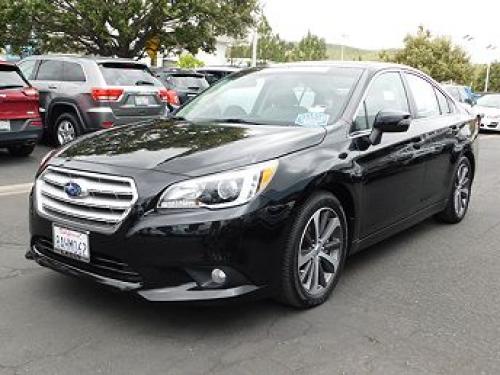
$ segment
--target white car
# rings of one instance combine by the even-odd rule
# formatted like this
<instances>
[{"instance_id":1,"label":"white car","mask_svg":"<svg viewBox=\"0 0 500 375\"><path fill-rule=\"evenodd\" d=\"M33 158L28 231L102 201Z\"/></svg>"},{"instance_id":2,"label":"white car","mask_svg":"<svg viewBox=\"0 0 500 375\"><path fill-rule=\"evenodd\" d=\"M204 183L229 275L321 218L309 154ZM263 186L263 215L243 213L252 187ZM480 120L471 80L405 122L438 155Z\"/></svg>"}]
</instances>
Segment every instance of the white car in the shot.
<instances>
[{"instance_id":1,"label":"white car","mask_svg":"<svg viewBox=\"0 0 500 375\"><path fill-rule=\"evenodd\" d=\"M484 116L481 121L480 128L484 130L499 131L500 133L500 94L487 94L477 100L477 104L473 108L474 113L477 115Z\"/></svg>"}]
</instances>

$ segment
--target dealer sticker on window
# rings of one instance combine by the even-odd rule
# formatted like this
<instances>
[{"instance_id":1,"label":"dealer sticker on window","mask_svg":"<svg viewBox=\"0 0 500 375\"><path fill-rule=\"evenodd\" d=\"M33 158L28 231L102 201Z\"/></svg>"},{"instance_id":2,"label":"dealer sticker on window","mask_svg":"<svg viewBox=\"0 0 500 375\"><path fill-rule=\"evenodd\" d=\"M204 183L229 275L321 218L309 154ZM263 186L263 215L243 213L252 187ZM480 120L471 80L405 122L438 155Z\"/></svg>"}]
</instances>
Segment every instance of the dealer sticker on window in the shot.
<instances>
[{"instance_id":1,"label":"dealer sticker on window","mask_svg":"<svg viewBox=\"0 0 500 375\"><path fill-rule=\"evenodd\" d=\"M328 114L321 112L308 112L304 113L298 114L295 124L305 127L319 127L327 125L330 117Z\"/></svg>"}]
</instances>

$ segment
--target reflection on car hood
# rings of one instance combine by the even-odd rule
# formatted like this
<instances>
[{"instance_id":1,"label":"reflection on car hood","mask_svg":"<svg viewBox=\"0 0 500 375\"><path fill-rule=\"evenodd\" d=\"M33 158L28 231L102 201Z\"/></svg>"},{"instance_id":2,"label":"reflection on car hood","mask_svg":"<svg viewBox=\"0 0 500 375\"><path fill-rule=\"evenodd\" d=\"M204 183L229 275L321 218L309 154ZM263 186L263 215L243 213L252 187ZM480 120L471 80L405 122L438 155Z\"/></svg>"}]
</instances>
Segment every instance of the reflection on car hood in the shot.
<instances>
[{"instance_id":1,"label":"reflection on car hood","mask_svg":"<svg viewBox=\"0 0 500 375\"><path fill-rule=\"evenodd\" d=\"M324 128L309 128L274 126L258 126L209 124L195 125L184 121L158 120L147 123L134 124L102 132L83 138L66 148L58 157L71 160L142 169L152 169L191 176L197 176L242 166L274 158L319 144L327 133Z\"/></svg>"}]
</instances>

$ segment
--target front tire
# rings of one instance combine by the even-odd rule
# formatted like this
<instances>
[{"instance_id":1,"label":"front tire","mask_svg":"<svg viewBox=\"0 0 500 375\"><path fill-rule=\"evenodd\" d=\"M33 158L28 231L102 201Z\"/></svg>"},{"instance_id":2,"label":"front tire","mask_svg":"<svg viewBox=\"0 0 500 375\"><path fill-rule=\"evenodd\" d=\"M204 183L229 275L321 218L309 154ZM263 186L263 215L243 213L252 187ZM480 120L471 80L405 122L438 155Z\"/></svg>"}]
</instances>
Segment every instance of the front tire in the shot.
<instances>
[{"instance_id":1,"label":"front tire","mask_svg":"<svg viewBox=\"0 0 500 375\"><path fill-rule=\"evenodd\" d=\"M438 220L446 223L455 224L461 222L465 216L468 210L470 200L472 183L472 168L470 160L466 157L461 157L454 175L453 186L446 208L436 216Z\"/></svg>"},{"instance_id":2,"label":"front tire","mask_svg":"<svg viewBox=\"0 0 500 375\"><path fill-rule=\"evenodd\" d=\"M285 249L282 255L280 271L280 280L276 298L285 304L299 308L310 308L321 304L325 302L337 284L345 261L348 247L348 235L346 215L340 202L332 193L322 192L316 194L307 200L299 209L294 218L290 230L287 234Z\"/></svg>"}]
</instances>

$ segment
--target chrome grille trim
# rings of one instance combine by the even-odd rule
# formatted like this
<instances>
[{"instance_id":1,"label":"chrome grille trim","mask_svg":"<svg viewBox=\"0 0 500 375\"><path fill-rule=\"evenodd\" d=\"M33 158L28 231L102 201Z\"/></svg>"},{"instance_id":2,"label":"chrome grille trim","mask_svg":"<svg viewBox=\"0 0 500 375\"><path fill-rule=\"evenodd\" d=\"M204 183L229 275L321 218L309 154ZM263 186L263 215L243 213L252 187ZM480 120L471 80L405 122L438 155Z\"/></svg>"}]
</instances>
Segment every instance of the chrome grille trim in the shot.
<instances>
[{"instance_id":1,"label":"chrome grille trim","mask_svg":"<svg viewBox=\"0 0 500 375\"><path fill-rule=\"evenodd\" d=\"M130 213L138 198L135 182L132 178L69 169L50 166L37 178L35 190L37 210L39 214L60 223L83 229L104 233L114 233ZM65 193L64 186L70 182L75 182L84 185L87 196L72 198Z\"/></svg>"}]
</instances>

